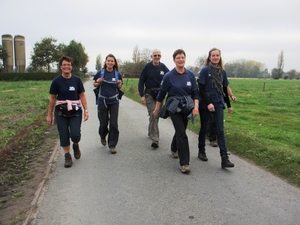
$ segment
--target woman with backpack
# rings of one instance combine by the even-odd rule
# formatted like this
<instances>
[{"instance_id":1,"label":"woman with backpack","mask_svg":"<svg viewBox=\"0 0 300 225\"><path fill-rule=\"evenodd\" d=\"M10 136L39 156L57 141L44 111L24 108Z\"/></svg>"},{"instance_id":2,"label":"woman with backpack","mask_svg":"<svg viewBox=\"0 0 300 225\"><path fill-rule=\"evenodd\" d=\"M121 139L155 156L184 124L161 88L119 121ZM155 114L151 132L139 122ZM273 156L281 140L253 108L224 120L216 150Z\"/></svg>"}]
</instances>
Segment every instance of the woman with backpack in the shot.
<instances>
[{"instance_id":1,"label":"woman with backpack","mask_svg":"<svg viewBox=\"0 0 300 225\"><path fill-rule=\"evenodd\" d=\"M111 154L115 154L117 152L116 147L119 138L118 121L119 104L120 96L120 90L119 90L122 86L122 76L119 71L118 63L114 55L108 54L105 59L104 68L97 72L94 78L94 87L99 88L97 96L96 103L98 106L98 118L100 123L99 128L99 132L101 143L105 147L108 141L108 146L110 149ZM107 141L106 139L107 134L108 136Z\"/></svg>"}]
</instances>

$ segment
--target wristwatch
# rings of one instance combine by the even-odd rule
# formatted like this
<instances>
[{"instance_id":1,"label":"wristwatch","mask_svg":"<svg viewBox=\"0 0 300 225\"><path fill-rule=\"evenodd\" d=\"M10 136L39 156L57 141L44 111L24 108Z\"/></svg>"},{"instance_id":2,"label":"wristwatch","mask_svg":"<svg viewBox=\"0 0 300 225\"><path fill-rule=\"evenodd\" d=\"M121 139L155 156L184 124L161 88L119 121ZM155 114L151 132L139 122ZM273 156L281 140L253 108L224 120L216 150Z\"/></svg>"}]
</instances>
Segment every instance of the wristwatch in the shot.
<instances>
[{"instance_id":1,"label":"wristwatch","mask_svg":"<svg viewBox=\"0 0 300 225\"><path fill-rule=\"evenodd\" d=\"M84 110L84 112L88 112L88 110Z\"/></svg>"}]
</instances>

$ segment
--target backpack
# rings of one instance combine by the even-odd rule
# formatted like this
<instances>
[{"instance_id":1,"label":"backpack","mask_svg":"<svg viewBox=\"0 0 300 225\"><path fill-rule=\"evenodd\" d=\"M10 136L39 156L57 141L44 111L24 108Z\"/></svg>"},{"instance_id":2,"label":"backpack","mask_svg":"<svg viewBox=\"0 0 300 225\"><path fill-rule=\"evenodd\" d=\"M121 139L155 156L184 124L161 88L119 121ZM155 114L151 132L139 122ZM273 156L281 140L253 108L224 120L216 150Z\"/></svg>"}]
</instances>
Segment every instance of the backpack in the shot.
<instances>
[{"instance_id":1,"label":"backpack","mask_svg":"<svg viewBox=\"0 0 300 225\"><path fill-rule=\"evenodd\" d=\"M121 99L124 94L123 90L122 92L117 86L117 91L116 89L117 94L109 97L103 96L99 93L102 93L100 92L101 84L100 86L93 89L94 92L96 97L96 103L99 96L100 97L107 99L111 99L114 98L118 96L118 97L120 101ZM120 75L120 74L116 69L115 72L115 80L117 81L113 82L107 82L110 83L118 83L116 82L120 79L118 79ZM100 78L104 78L104 75L105 69L101 69Z\"/></svg>"}]
</instances>

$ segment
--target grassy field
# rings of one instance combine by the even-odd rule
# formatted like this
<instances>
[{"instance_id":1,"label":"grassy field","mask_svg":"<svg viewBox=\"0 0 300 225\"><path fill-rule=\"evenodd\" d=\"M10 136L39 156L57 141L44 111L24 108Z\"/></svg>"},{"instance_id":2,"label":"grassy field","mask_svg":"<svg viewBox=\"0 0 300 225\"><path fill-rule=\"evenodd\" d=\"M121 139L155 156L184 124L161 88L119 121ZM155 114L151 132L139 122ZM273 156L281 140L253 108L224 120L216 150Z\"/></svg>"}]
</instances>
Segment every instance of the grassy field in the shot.
<instances>
[{"instance_id":1,"label":"grassy field","mask_svg":"<svg viewBox=\"0 0 300 225\"><path fill-rule=\"evenodd\" d=\"M299 116L300 112L300 99L296 97L300 95L300 81L282 80L252 79L230 79L230 85L234 94L238 99L236 103L232 103L233 109L233 115L227 115L225 110L225 130L227 145L230 151L235 154L239 155L250 160L285 179L291 183L300 187L300 120ZM51 81L19 81L17 82L0 82L0 129L0 153L4 151L8 145L18 146L26 144L30 148L40 142L49 135L47 130L49 128L45 121L49 95L48 94ZM138 79L124 79L123 89L126 96L140 103L140 99L137 93L137 85ZM0 183L18 182L24 178L20 175L11 179L7 177L1 176ZM189 124L189 129L198 134L200 126L199 117L196 124ZM56 130L54 130L52 136L57 135ZM27 139L21 138L17 138L26 135ZM42 154L37 152L44 150L40 149L34 154ZM26 154L30 153L27 149Z\"/></svg>"},{"instance_id":2,"label":"grassy field","mask_svg":"<svg viewBox=\"0 0 300 225\"><path fill-rule=\"evenodd\" d=\"M232 102L233 114L229 115L225 111L225 133L228 150L235 154L248 159L269 171L281 177L296 186L300 187L300 98L300 81L296 80L247 79L230 79L230 85L234 94L238 99L236 103ZM123 88L126 96L131 98L138 102L141 102L137 92L137 87L138 79L124 79L124 83ZM200 118L197 118L197 123L193 124L189 123L188 128L198 134L200 127Z\"/></svg>"}]
</instances>

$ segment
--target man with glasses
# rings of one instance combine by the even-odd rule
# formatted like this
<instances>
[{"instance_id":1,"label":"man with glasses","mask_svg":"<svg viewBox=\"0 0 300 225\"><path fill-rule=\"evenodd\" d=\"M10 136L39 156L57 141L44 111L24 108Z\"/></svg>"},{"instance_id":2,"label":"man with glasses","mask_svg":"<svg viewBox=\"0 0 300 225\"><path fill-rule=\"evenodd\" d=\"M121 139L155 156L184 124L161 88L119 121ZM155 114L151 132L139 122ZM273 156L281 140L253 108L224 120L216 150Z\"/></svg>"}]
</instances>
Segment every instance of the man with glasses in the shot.
<instances>
[{"instance_id":1,"label":"man with glasses","mask_svg":"<svg viewBox=\"0 0 300 225\"><path fill-rule=\"evenodd\" d=\"M146 64L142 71L140 75L138 86L138 90L141 97L141 103L146 104L149 116L148 135L152 141L151 147L155 149L159 147L159 136L158 121L158 117L153 117L153 110L155 109L156 101L156 97L158 93L163 76L170 70L164 64L160 62L161 56L161 51L157 49L154 49L151 54L152 61Z\"/></svg>"}]
</instances>

